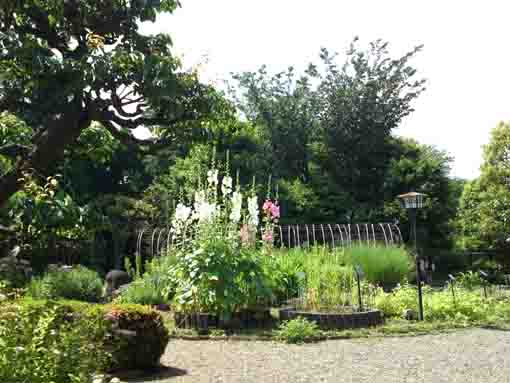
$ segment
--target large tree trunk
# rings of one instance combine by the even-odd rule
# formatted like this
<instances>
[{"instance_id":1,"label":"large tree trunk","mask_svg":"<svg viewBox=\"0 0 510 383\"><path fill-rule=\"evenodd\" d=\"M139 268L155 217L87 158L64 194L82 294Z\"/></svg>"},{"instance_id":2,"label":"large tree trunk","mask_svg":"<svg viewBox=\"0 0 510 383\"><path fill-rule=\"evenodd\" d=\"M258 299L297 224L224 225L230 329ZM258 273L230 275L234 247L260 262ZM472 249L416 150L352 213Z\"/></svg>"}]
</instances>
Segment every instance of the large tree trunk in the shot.
<instances>
[{"instance_id":1,"label":"large tree trunk","mask_svg":"<svg viewBox=\"0 0 510 383\"><path fill-rule=\"evenodd\" d=\"M53 123L34 143L34 147L27 157L18 162L13 169L0 178L0 207L4 205L12 195L20 189L22 185L20 179L24 171L32 169L43 172L59 158L62 156L66 147L74 142L79 136L82 130L89 126L90 120L87 113L83 112L79 113L70 113L63 118Z\"/></svg>"}]
</instances>

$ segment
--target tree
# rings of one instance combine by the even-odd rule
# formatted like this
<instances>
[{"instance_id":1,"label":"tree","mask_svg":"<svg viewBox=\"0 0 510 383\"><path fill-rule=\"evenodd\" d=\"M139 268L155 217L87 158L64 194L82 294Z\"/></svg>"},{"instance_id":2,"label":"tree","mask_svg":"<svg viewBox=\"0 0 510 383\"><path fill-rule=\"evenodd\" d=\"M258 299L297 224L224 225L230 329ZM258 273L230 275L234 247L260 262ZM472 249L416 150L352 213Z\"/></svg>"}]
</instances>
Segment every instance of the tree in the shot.
<instances>
[{"instance_id":1,"label":"tree","mask_svg":"<svg viewBox=\"0 0 510 383\"><path fill-rule=\"evenodd\" d=\"M424 90L424 79L415 80L416 70L408 63L421 49L420 45L401 57L395 59L390 56L387 43L380 40L371 43L368 51L359 49L356 38L351 45L344 65L340 68L334 61L334 56L325 49L320 53L325 69L317 95L320 101L319 108L319 120L323 136L321 154L323 167L336 181L341 188L350 195L353 207L351 214L351 220L356 210L369 210L381 206L384 181L391 158L391 133L407 115L413 112L412 103Z\"/></svg>"},{"instance_id":2,"label":"tree","mask_svg":"<svg viewBox=\"0 0 510 383\"><path fill-rule=\"evenodd\" d=\"M450 165L453 160L447 153L429 145L422 145L412 139L394 138L392 141L391 160L385 177L383 197L385 205L384 209L372 211L371 222L397 219L403 223L407 223L407 213L400 206L395 196L411 191L417 191L426 194L425 207L419 211L420 231L419 238L426 247L440 249L452 248L454 236L454 219L457 213L463 181L450 178ZM404 224L400 226L405 233L409 225Z\"/></svg>"},{"instance_id":3,"label":"tree","mask_svg":"<svg viewBox=\"0 0 510 383\"><path fill-rule=\"evenodd\" d=\"M170 53L171 40L168 35L143 36L138 32L139 22L154 21L157 13L174 11L179 4L176 0L81 0L25 0L4 0L0 8L0 111L8 111L27 124L31 129L29 143L11 142L0 147L0 154L13 157L13 167L0 177L0 206L21 187L21 174L29 168L42 173L53 164L93 121L99 122L115 138L132 149L153 150L173 143L181 137L193 133L198 121L211 110L216 95L213 89L200 83L195 74L180 71L178 61ZM132 132L141 125L159 132L151 139L141 141Z\"/></svg>"},{"instance_id":4,"label":"tree","mask_svg":"<svg viewBox=\"0 0 510 383\"><path fill-rule=\"evenodd\" d=\"M275 177L297 178L306 183L310 179L311 147L314 131L317 127L317 111L315 107L317 100L314 96L314 91L311 84L311 79L316 75L313 69L298 77L293 67L288 68L287 72L281 72L269 76L265 65L256 72L245 72L233 76L237 86L233 92L240 110L249 121L260 129L259 133L263 138L265 155L270 158L272 166L272 173Z\"/></svg>"},{"instance_id":5,"label":"tree","mask_svg":"<svg viewBox=\"0 0 510 383\"><path fill-rule=\"evenodd\" d=\"M510 123L500 122L492 132L489 144L484 147L484 158L481 168L481 173L479 178L465 187L462 197L462 207L460 219L462 231L465 236L467 246L473 248L481 247L497 249L502 249L510 247L508 240L510 236Z\"/></svg>"}]
</instances>

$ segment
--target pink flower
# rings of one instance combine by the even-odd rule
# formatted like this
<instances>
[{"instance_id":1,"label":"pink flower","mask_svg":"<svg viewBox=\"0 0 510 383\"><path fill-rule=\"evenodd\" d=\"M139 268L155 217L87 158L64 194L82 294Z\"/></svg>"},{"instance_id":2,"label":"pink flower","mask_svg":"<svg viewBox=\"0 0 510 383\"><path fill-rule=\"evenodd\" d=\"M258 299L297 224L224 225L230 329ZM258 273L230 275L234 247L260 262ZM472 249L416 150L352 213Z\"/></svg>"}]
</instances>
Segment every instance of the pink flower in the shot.
<instances>
[{"instance_id":1,"label":"pink flower","mask_svg":"<svg viewBox=\"0 0 510 383\"><path fill-rule=\"evenodd\" d=\"M280 207L278 205L274 204L272 204L270 211L273 218L274 219L278 219L280 216Z\"/></svg>"},{"instance_id":2,"label":"pink flower","mask_svg":"<svg viewBox=\"0 0 510 383\"><path fill-rule=\"evenodd\" d=\"M266 200L263 205L262 209L266 212L270 211L273 205L272 201L268 200Z\"/></svg>"},{"instance_id":3,"label":"pink flower","mask_svg":"<svg viewBox=\"0 0 510 383\"><path fill-rule=\"evenodd\" d=\"M263 233L262 237L263 241L271 243L273 242L273 235L272 231L267 231Z\"/></svg>"}]
</instances>

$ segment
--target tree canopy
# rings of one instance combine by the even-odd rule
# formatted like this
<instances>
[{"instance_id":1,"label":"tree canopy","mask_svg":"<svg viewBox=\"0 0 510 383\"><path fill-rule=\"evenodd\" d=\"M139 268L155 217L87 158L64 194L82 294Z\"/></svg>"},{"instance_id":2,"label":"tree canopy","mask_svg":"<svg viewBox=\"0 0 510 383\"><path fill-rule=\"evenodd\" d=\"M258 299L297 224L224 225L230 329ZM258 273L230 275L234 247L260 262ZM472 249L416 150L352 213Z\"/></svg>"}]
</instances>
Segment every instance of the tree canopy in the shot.
<instances>
[{"instance_id":1,"label":"tree canopy","mask_svg":"<svg viewBox=\"0 0 510 383\"><path fill-rule=\"evenodd\" d=\"M196 75L180 70L179 62L171 53L171 38L167 35L145 36L139 33L139 21L154 21L158 12L173 12L179 4L176 0L101 1L91 0L50 0L42 2L37 0L5 0L0 8L0 110L10 112L30 127L29 139L22 143L10 142L0 147L0 154L9 155L15 154L16 161L10 170L0 178L0 204L4 203L20 186L22 169L35 169L42 172L54 163L93 121L99 122L113 137L133 148L140 146L166 147L199 126L195 123L208 113L216 96L214 89L199 82ZM140 126L160 128L151 140L138 140L132 132Z\"/></svg>"}]
</instances>

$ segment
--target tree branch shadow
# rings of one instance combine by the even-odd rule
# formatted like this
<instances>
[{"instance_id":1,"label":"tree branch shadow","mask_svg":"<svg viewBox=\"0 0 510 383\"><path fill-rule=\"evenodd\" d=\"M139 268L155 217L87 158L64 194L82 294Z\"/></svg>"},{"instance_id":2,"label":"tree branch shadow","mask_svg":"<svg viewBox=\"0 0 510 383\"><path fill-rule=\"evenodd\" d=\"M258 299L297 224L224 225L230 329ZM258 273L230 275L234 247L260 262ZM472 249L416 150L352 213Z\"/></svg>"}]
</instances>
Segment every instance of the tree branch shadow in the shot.
<instances>
[{"instance_id":1,"label":"tree branch shadow","mask_svg":"<svg viewBox=\"0 0 510 383\"><path fill-rule=\"evenodd\" d=\"M137 370L123 371L113 374L124 382L131 383L139 383L158 382L163 379L169 379L185 375L189 372L185 370L174 367L160 366L150 370Z\"/></svg>"}]
</instances>

